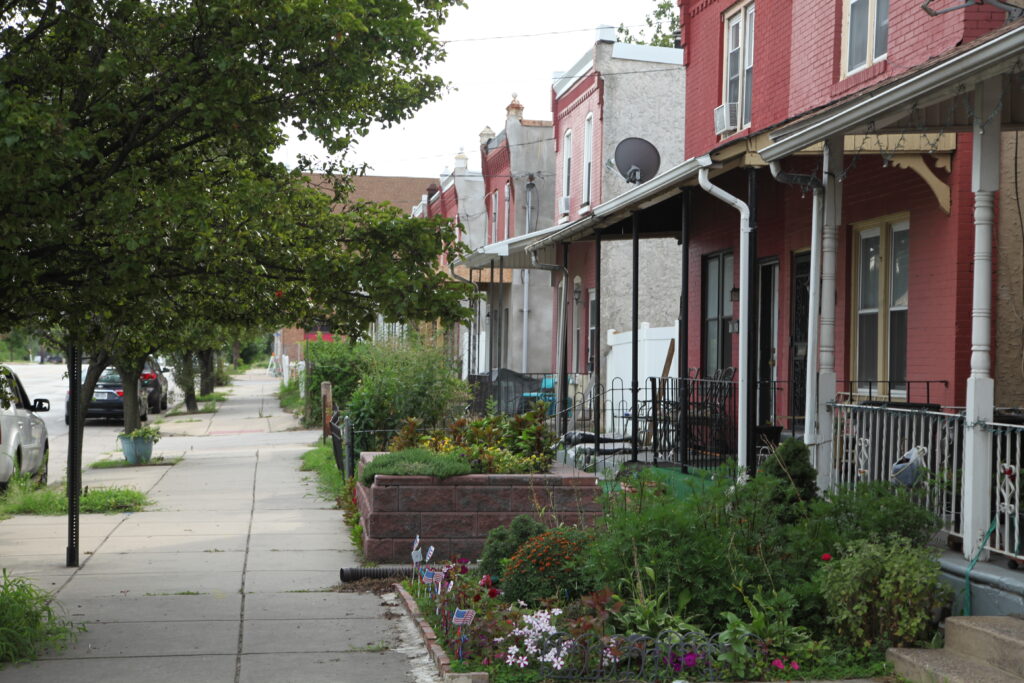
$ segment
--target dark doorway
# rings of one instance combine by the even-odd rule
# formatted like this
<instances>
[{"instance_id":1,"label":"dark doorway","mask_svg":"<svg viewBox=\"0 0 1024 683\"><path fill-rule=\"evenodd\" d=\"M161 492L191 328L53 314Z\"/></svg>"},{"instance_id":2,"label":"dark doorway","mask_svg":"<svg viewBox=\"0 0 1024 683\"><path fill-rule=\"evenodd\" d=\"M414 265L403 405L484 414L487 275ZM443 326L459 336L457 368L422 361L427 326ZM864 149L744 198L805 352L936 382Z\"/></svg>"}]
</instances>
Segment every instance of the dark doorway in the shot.
<instances>
[{"instance_id":1,"label":"dark doorway","mask_svg":"<svg viewBox=\"0 0 1024 683\"><path fill-rule=\"evenodd\" d=\"M810 252L793 254L793 266L790 327L790 372L789 377L791 384L789 413L792 417L790 427L794 432L803 429L806 394L807 362L807 337L809 314L810 276Z\"/></svg>"},{"instance_id":2,"label":"dark doorway","mask_svg":"<svg viewBox=\"0 0 1024 683\"><path fill-rule=\"evenodd\" d=\"M779 267L777 259L765 260L759 264L758 279L759 294L758 298L757 341L757 406L756 425L775 424L776 406L778 317L778 277Z\"/></svg>"}]
</instances>

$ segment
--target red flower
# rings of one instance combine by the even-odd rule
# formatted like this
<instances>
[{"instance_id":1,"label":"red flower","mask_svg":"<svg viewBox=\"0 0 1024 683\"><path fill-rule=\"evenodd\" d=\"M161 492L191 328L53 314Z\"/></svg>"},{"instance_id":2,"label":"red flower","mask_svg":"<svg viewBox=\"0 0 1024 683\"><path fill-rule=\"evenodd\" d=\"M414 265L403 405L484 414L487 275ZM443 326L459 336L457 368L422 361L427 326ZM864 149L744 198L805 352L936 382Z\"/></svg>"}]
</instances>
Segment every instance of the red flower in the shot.
<instances>
[{"instance_id":1,"label":"red flower","mask_svg":"<svg viewBox=\"0 0 1024 683\"><path fill-rule=\"evenodd\" d=\"M474 602L478 602L481 598L481 596L480 594L476 594L472 598Z\"/></svg>"},{"instance_id":2,"label":"red flower","mask_svg":"<svg viewBox=\"0 0 1024 683\"><path fill-rule=\"evenodd\" d=\"M488 591L488 595L490 598L494 598L498 596L501 592L497 589L492 587Z\"/></svg>"},{"instance_id":3,"label":"red flower","mask_svg":"<svg viewBox=\"0 0 1024 683\"><path fill-rule=\"evenodd\" d=\"M283 295L283 291L281 290L276 290L275 292L275 296L278 298L282 297Z\"/></svg>"},{"instance_id":4,"label":"red flower","mask_svg":"<svg viewBox=\"0 0 1024 683\"><path fill-rule=\"evenodd\" d=\"M823 553L820 557L821 561L827 562L832 560L832 556L828 553Z\"/></svg>"}]
</instances>

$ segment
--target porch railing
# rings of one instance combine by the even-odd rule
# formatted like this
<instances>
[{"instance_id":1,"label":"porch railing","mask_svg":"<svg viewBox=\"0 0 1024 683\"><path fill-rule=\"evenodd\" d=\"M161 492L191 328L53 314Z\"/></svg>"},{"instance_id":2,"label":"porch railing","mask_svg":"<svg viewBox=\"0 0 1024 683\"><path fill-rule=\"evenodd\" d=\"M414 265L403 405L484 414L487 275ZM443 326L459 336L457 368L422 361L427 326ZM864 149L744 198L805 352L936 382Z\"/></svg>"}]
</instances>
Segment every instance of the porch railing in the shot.
<instances>
[{"instance_id":1,"label":"porch railing","mask_svg":"<svg viewBox=\"0 0 1024 683\"><path fill-rule=\"evenodd\" d=\"M900 458L917 446L924 447L917 452L921 459L915 486L923 505L941 518L944 531L962 536L963 484L963 466L964 420L962 414L921 409L845 403L833 404L833 433L830 484L835 487L870 481L892 481L893 467Z\"/></svg>"},{"instance_id":2,"label":"porch railing","mask_svg":"<svg viewBox=\"0 0 1024 683\"><path fill-rule=\"evenodd\" d=\"M1022 458L1022 448L1024 448L1024 425L1018 424L1013 425L994 422L986 426L992 433L993 488L992 499L994 530L986 545L987 549L1024 561L1024 549L1021 530L1022 516L1020 484Z\"/></svg>"}]
</instances>

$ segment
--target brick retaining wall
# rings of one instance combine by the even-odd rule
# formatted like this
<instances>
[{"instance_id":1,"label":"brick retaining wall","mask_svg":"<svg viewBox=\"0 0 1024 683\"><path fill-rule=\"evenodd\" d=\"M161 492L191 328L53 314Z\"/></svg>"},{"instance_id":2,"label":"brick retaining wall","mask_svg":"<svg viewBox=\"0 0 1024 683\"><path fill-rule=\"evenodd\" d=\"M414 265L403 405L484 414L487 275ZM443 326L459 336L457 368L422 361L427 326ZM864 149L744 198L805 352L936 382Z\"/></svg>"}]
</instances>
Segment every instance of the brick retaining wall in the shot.
<instances>
[{"instance_id":1,"label":"brick retaining wall","mask_svg":"<svg viewBox=\"0 0 1024 683\"><path fill-rule=\"evenodd\" d=\"M557 463L549 474L521 475L472 474L440 479L434 477L377 475L371 488L357 483L357 498L363 529L363 548L366 559L375 562L409 563L412 544L418 534L423 547L435 546L435 559L444 560L456 557L478 559L488 532L494 527L507 524L520 514L529 514L549 525L591 525L601 509L597 499L600 490L594 475ZM361 460L366 463L374 454L364 453Z\"/></svg>"}]
</instances>

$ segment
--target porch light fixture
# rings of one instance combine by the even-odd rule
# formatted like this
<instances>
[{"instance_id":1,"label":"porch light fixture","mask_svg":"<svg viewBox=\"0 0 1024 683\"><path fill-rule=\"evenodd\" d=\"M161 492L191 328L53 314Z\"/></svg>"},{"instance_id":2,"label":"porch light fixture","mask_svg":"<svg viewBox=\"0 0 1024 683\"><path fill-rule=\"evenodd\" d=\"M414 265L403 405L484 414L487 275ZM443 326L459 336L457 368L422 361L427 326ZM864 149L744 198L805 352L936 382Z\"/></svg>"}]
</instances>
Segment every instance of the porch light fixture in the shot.
<instances>
[{"instance_id":1,"label":"porch light fixture","mask_svg":"<svg viewBox=\"0 0 1024 683\"><path fill-rule=\"evenodd\" d=\"M578 285L574 286L573 299L575 304L579 304L581 300L581 289Z\"/></svg>"},{"instance_id":2,"label":"porch light fixture","mask_svg":"<svg viewBox=\"0 0 1024 683\"><path fill-rule=\"evenodd\" d=\"M730 301L734 302L738 302L740 297L740 291L738 287L733 287L730 291Z\"/></svg>"},{"instance_id":3,"label":"porch light fixture","mask_svg":"<svg viewBox=\"0 0 1024 683\"><path fill-rule=\"evenodd\" d=\"M738 334L740 327L740 321L737 319L733 319L728 322L728 332L731 334Z\"/></svg>"}]
</instances>

